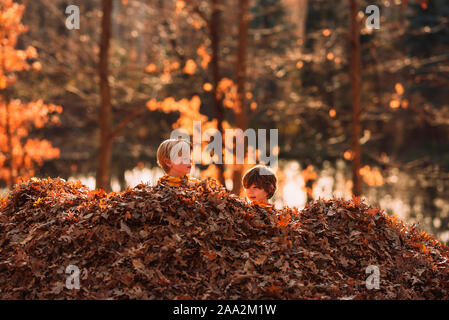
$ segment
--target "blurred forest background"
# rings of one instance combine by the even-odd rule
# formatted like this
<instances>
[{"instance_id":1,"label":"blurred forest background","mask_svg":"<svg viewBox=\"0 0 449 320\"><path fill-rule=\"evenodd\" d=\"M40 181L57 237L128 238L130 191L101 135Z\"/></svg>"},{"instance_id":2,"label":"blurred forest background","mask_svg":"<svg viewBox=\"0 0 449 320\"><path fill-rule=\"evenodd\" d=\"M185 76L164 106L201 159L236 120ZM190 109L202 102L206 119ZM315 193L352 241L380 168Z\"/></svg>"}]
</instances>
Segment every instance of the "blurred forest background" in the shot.
<instances>
[{"instance_id":1,"label":"blurred forest background","mask_svg":"<svg viewBox=\"0 0 449 320\"><path fill-rule=\"evenodd\" d=\"M73 180L79 179L89 187L120 191L142 182L154 183L162 174L156 164L156 150L161 141L169 137L173 128L191 128L193 120L201 120L205 129L246 128L279 130L279 187L274 199L276 204L302 207L312 199L358 195L445 241L449 239L449 0L337 0L69 0L42 0L22 1L0 0L0 140L0 183L5 192L22 177L60 177ZM237 194L241 191L239 183L244 166L199 166L194 167L193 176L214 176ZM366 7L373 4L380 7L380 30L366 28ZM80 7L80 30L68 30L66 9L70 4Z\"/></svg>"}]
</instances>

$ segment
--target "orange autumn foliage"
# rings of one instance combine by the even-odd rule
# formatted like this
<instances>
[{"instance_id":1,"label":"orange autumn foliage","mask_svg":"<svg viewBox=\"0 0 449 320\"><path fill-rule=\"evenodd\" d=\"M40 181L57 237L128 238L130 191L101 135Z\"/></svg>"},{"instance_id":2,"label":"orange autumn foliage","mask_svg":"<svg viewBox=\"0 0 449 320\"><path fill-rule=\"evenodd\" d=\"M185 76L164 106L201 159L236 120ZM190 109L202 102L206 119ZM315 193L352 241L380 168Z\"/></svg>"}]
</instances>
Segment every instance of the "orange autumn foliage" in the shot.
<instances>
[{"instance_id":1,"label":"orange autumn foliage","mask_svg":"<svg viewBox=\"0 0 449 320\"><path fill-rule=\"evenodd\" d=\"M28 30L21 22L26 7L10 0L2 0L0 8L0 117L3 121L0 124L0 180L5 180L9 186L17 182L19 177L29 178L34 175L36 167L42 165L44 160L59 157L59 149L53 147L48 140L27 137L33 128L42 128L47 122L60 123L57 114L62 113L62 107L51 104L47 105L41 100L25 103L18 99L11 99L7 94L5 89L12 86L17 80L17 72L32 69L36 71L41 70L42 66L39 61L28 61L37 59L37 50L29 45L26 50L19 50L15 49L19 36Z\"/></svg>"},{"instance_id":2,"label":"orange autumn foliage","mask_svg":"<svg viewBox=\"0 0 449 320\"><path fill-rule=\"evenodd\" d=\"M211 139L214 133L218 131L218 123L217 119L208 120L208 117L200 113L201 99L196 95L189 99L184 98L177 101L172 97L168 97L161 101L154 99L149 100L146 104L147 108L151 111L161 111L165 113L178 112L179 116L178 120L172 125L172 129L181 129L186 131L189 135L193 135L194 131L193 125L194 121L201 121L202 149L203 152L208 144L208 139ZM202 164L208 164L210 160L205 152L201 155L197 154L197 150L193 150L193 158L198 159L201 157ZM231 127L227 121L223 121L222 125L224 129L230 129ZM218 161L218 157L216 154L210 157L215 161Z\"/></svg>"},{"instance_id":3,"label":"orange autumn foliage","mask_svg":"<svg viewBox=\"0 0 449 320\"><path fill-rule=\"evenodd\" d=\"M208 65L212 58L211 57L207 52L206 47L205 45L201 45L197 50L197 54L201 57L201 67L204 69L206 69Z\"/></svg>"},{"instance_id":4,"label":"orange autumn foliage","mask_svg":"<svg viewBox=\"0 0 449 320\"><path fill-rule=\"evenodd\" d=\"M223 105L228 108L232 109L235 106L237 98L237 89L236 85L231 79L227 78L222 78L219 83L217 89L217 94L219 99L223 99Z\"/></svg>"},{"instance_id":5,"label":"orange autumn foliage","mask_svg":"<svg viewBox=\"0 0 449 320\"><path fill-rule=\"evenodd\" d=\"M371 168L370 166L366 165L360 169L360 174L362 177L365 183L366 183L370 186L382 186L384 183L383 177L379 169L377 168Z\"/></svg>"},{"instance_id":6,"label":"orange autumn foliage","mask_svg":"<svg viewBox=\"0 0 449 320\"><path fill-rule=\"evenodd\" d=\"M183 72L187 74L191 75L195 74L196 70L196 64L192 59L188 59L183 69Z\"/></svg>"},{"instance_id":7,"label":"orange autumn foliage","mask_svg":"<svg viewBox=\"0 0 449 320\"><path fill-rule=\"evenodd\" d=\"M29 47L25 50L16 50L15 48L19 36L23 33L27 31L27 28L20 22L25 9L25 5L20 5L10 0L2 0L0 8L0 89L4 89L13 84L18 80L14 72L16 72L30 69L30 65L26 59L34 59L37 55L36 49L33 47Z\"/></svg>"},{"instance_id":8,"label":"orange autumn foliage","mask_svg":"<svg viewBox=\"0 0 449 320\"><path fill-rule=\"evenodd\" d=\"M203 125L207 125L208 121L208 117L200 113L200 109L201 101L199 97L195 95L190 100L185 98L177 101L172 97L168 97L161 101L154 99L149 100L146 104L147 108L151 111L159 110L165 113L178 112L180 113L180 117L174 125L173 123L173 128L177 129L181 128L185 130L190 134L193 134L193 121L201 121Z\"/></svg>"}]
</instances>

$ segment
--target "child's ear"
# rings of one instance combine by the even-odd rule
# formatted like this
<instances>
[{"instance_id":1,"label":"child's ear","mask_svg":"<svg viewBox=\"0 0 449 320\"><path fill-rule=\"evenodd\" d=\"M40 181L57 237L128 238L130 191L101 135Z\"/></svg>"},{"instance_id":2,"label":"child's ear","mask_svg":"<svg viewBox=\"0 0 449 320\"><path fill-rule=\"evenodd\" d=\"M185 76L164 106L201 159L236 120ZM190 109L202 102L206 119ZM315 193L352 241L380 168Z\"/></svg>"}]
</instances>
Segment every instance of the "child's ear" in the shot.
<instances>
[{"instance_id":1,"label":"child's ear","mask_svg":"<svg viewBox=\"0 0 449 320\"><path fill-rule=\"evenodd\" d=\"M164 159L164 161L167 167L171 168L172 166L172 162L168 159Z\"/></svg>"}]
</instances>

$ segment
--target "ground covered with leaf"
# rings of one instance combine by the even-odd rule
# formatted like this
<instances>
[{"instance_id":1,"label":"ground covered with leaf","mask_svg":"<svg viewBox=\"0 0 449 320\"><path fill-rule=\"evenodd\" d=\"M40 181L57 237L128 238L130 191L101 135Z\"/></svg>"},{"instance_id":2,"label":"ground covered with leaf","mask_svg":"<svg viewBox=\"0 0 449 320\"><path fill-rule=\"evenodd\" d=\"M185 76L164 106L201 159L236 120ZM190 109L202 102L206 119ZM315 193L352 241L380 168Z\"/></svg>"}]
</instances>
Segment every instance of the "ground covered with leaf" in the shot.
<instances>
[{"instance_id":1,"label":"ground covered with leaf","mask_svg":"<svg viewBox=\"0 0 449 320\"><path fill-rule=\"evenodd\" d=\"M434 238L389 216L381 210L354 199L350 201L336 199L315 201L301 211L288 208L281 210L252 206L226 191L212 180L176 188L163 184L152 187L144 183L120 193L90 190L79 182L67 182L61 179L33 179L17 184L1 202L0 213L0 299L369 299L449 299L449 249ZM80 271L80 290L66 288L66 267L76 265ZM379 272L379 286L369 289L366 282L373 286L376 267Z\"/></svg>"}]
</instances>

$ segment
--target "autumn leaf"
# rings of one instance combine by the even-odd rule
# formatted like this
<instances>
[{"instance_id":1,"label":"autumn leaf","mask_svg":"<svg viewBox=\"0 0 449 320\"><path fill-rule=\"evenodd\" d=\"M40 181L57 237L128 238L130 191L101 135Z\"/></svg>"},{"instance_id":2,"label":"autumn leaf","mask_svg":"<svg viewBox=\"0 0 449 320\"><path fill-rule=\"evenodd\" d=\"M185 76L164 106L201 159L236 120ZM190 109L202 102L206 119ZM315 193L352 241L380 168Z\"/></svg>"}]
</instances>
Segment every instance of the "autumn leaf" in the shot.
<instances>
[{"instance_id":1,"label":"autumn leaf","mask_svg":"<svg viewBox=\"0 0 449 320\"><path fill-rule=\"evenodd\" d=\"M80 182L49 178L24 180L12 189L0 216L2 252L9 260L0 273L0 288L3 297L14 299L18 297L95 299L99 297L114 299L126 297L137 299L156 298L175 299L179 297L226 299L236 298L247 299L345 299L349 297L364 299L388 299L402 297L409 299L434 299L449 298L449 248L430 235L412 226L404 225L398 217L391 217L379 208L366 205L357 196L351 201L339 199L321 199L311 202L302 210L285 207L281 209L247 204L212 180L202 181L194 185L184 183L175 188L163 182L152 187L143 183L119 193L112 193L84 188ZM59 267L62 259L83 263L82 283L90 290L53 290L64 273L64 267ZM380 267L383 290L366 290L364 284L367 277L366 266ZM47 275L47 270L60 268Z\"/></svg>"},{"instance_id":2,"label":"autumn leaf","mask_svg":"<svg viewBox=\"0 0 449 320\"><path fill-rule=\"evenodd\" d=\"M187 74L192 75L196 72L196 64L192 59L188 59L183 69L183 72Z\"/></svg>"}]
</instances>

